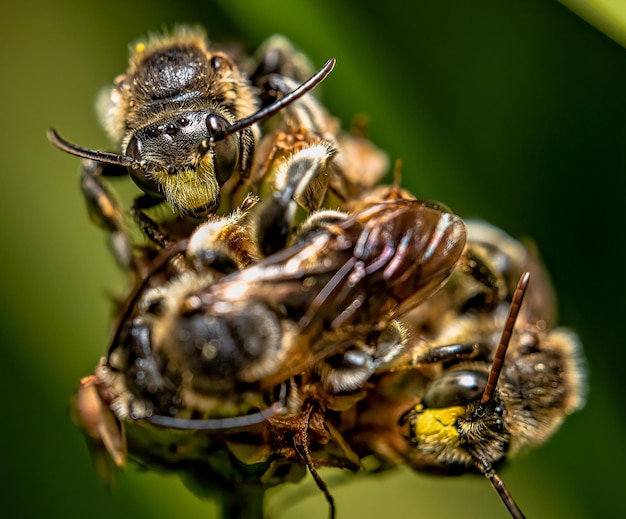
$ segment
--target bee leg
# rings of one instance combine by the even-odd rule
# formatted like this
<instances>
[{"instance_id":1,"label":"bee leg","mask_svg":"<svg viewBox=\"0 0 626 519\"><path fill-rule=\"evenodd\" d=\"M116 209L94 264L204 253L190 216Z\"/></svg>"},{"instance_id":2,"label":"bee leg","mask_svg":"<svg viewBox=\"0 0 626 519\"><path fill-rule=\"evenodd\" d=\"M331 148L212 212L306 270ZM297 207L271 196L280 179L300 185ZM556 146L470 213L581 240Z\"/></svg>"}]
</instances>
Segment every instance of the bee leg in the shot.
<instances>
[{"instance_id":1,"label":"bee leg","mask_svg":"<svg viewBox=\"0 0 626 519\"><path fill-rule=\"evenodd\" d=\"M310 197L319 198L316 193L308 192L314 190L316 185L314 181L319 177L328 175L328 169L336 149L328 143L320 143L306 148L294 154L281 168L277 175L277 190L272 193L268 201L259 205L257 232L257 238L261 252L266 256L276 252L285 247L294 228L295 217L298 206L296 199L302 197Z\"/></svg>"},{"instance_id":2,"label":"bee leg","mask_svg":"<svg viewBox=\"0 0 626 519\"><path fill-rule=\"evenodd\" d=\"M302 83L308 79L314 71L313 65L304 54L295 49L289 40L281 36L271 36L260 48L261 57L256 68L250 77L252 82L260 91L260 98L263 107L270 105L296 89ZM281 121L292 128L305 129L312 134L321 135L333 125L328 114L315 96L308 94L286 107L280 117Z\"/></svg>"},{"instance_id":3,"label":"bee leg","mask_svg":"<svg viewBox=\"0 0 626 519\"><path fill-rule=\"evenodd\" d=\"M345 348L343 352L332 355L318 363L315 368L320 376L323 385L332 393L336 393L357 390L376 372L386 371L393 365L393 361L403 353L407 343L408 338L406 329L403 324L397 321L393 321L380 332L369 334L362 343L357 340Z\"/></svg>"},{"instance_id":4,"label":"bee leg","mask_svg":"<svg viewBox=\"0 0 626 519\"><path fill-rule=\"evenodd\" d=\"M132 242L128 231L123 221L123 214L116 199L104 183L101 177L126 176L127 172L126 168L117 165L104 163L92 160L84 160L82 166L80 180L82 193L85 199L90 218L95 224L109 232L109 241L115 257L119 265L125 269L135 267L132 249Z\"/></svg>"},{"instance_id":5,"label":"bee leg","mask_svg":"<svg viewBox=\"0 0 626 519\"><path fill-rule=\"evenodd\" d=\"M489 359L490 351L488 347L480 343L466 343L464 344L455 344L441 345L430 348L427 351L416 356L412 361L416 364L429 364L441 362L449 362L461 360L472 360L478 358L482 358Z\"/></svg>"},{"instance_id":6,"label":"bee leg","mask_svg":"<svg viewBox=\"0 0 626 519\"><path fill-rule=\"evenodd\" d=\"M323 494L329 506L329 519L335 519L336 515L336 511L334 499L326 483L322 478L317 470L313 459L311 455L309 445L310 441L308 436L309 424L310 419L313 408L309 406L302 416L302 425L294 440L294 447L304 459L306 465L317 486Z\"/></svg>"},{"instance_id":7,"label":"bee leg","mask_svg":"<svg viewBox=\"0 0 626 519\"><path fill-rule=\"evenodd\" d=\"M143 233L152 241L160 247L165 248L172 244L171 242L167 237L160 229L157 223L148 216L144 211L153 207L154 207L163 201L147 195L143 195L136 198L133 203L131 211L133 217Z\"/></svg>"},{"instance_id":8,"label":"bee leg","mask_svg":"<svg viewBox=\"0 0 626 519\"><path fill-rule=\"evenodd\" d=\"M495 307L498 301L502 301L505 298L508 291L502 276L498 275L490 266L489 260L481 255L479 251L470 247L464 253L458 264L458 268L471 276L483 287L483 291L467 301L464 306L463 311L468 311L477 306L481 308L490 307Z\"/></svg>"},{"instance_id":9,"label":"bee leg","mask_svg":"<svg viewBox=\"0 0 626 519\"><path fill-rule=\"evenodd\" d=\"M315 96L309 93L286 107L281 114L282 125L290 132L299 130L318 137L336 132L336 123L329 115L320 102ZM268 99L268 103L276 101L297 88L300 83L289 77L278 74L269 74L263 81L260 87Z\"/></svg>"},{"instance_id":10,"label":"bee leg","mask_svg":"<svg viewBox=\"0 0 626 519\"><path fill-rule=\"evenodd\" d=\"M292 78L301 83L308 79L314 71L314 67L306 55L296 49L289 40L280 35L273 35L263 42L257 51L258 63L255 69L250 75L250 79L256 86L260 86L264 78L271 74L278 74ZM261 96L263 100L266 93L262 92Z\"/></svg>"}]
</instances>

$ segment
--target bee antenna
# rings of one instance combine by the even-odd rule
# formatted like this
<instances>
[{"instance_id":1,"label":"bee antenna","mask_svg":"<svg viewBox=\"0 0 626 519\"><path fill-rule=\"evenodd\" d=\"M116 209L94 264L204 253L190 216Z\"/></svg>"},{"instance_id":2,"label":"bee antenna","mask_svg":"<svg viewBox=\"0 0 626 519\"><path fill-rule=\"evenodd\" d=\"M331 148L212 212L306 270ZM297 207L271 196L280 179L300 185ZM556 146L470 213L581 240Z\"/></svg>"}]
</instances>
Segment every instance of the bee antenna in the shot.
<instances>
[{"instance_id":1,"label":"bee antenna","mask_svg":"<svg viewBox=\"0 0 626 519\"><path fill-rule=\"evenodd\" d=\"M479 409L483 408L487 404L492 400L502 368L507 349L514 329L515 322L518 316L529 281L530 276L530 272L525 272L520 278L514 292L509 310L500 341L495 353L493 361L485 388L481 398Z\"/></svg>"},{"instance_id":2,"label":"bee antenna","mask_svg":"<svg viewBox=\"0 0 626 519\"><path fill-rule=\"evenodd\" d=\"M285 410L285 406L287 391L287 385L282 383L278 400L268 407L252 414L227 418L209 419L185 419L160 415L154 415L143 418L142 420L156 426L161 427L180 430L223 430L243 428L262 423Z\"/></svg>"},{"instance_id":3,"label":"bee antenna","mask_svg":"<svg viewBox=\"0 0 626 519\"><path fill-rule=\"evenodd\" d=\"M336 60L331 57L320 70L299 86L299 87L268 106L258 111L249 117L239 120L233 124L221 130L217 130L211 138L212 142L220 141L232 134L270 117L315 88L318 85L327 77L335 66Z\"/></svg>"},{"instance_id":4,"label":"bee antenna","mask_svg":"<svg viewBox=\"0 0 626 519\"><path fill-rule=\"evenodd\" d=\"M85 159L137 169L144 167L145 165L142 161L138 161L128 156L109 152L99 151L81 147L63 139L53 128L50 128L47 133L48 138L52 144L61 150L69 154Z\"/></svg>"},{"instance_id":5,"label":"bee antenna","mask_svg":"<svg viewBox=\"0 0 626 519\"><path fill-rule=\"evenodd\" d=\"M507 489L503 481L493 468L488 463L482 464L478 461L476 464L479 469L491 483L509 512L513 519L526 519L524 514L519 507Z\"/></svg>"}]
</instances>

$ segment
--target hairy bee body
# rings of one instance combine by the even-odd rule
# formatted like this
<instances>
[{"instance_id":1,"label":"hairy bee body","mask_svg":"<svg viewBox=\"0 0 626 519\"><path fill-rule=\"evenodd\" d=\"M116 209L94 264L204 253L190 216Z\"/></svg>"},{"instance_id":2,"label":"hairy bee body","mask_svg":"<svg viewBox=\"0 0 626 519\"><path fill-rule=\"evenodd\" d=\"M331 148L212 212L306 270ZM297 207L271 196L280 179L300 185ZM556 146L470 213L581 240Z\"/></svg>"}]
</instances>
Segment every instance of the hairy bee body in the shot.
<instances>
[{"instance_id":1,"label":"hairy bee body","mask_svg":"<svg viewBox=\"0 0 626 519\"><path fill-rule=\"evenodd\" d=\"M166 388L177 387L183 408L193 408L191 401L214 395L222 402L227 398L239 398L235 388L245 388L247 384L259 384L264 387L280 384L300 364L311 365L318 352L322 358L346 348L358 336L366 337L381 333L390 322L421 303L439 288L453 269L464 245L464 225L458 217L438 209L436 205L413 200L403 200L378 204L353 215L321 212L296 238L294 244L244 268L225 276L215 273L214 264L181 272L166 283L142 292L130 313L137 316L125 321L109 354L109 365L118 370L131 369L126 375L127 386L134 387L141 378L146 392L136 391L142 398L154 396L155 408L143 413L167 413L175 403ZM151 352L141 365L147 368L138 372L136 356L128 357L128 351ZM141 412L130 410L123 415L140 417ZM161 388L166 404L157 404ZM168 385L159 375L172 379ZM201 226L195 234L203 234ZM218 248L212 242L211 251ZM197 409L206 413L211 409Z\"/></svg>"},{"instance_id":2,"label":"hairy bee body","mask_svg":"<svg viewBox=\"0 0 626 519\"><path fill-rule=\"evenodd\" d=\"M353 214L322 212L313 215L296 237L292 245L229 274L220 273L212 253L230 245L228 239L247 225L240 214L214 227L227 231L207 241L206 223L190 238L186 256L188 268L171 276L164 284L155 273L156 286L146 285L132 296L122 315L110 351L78 393L83 397L93 393L99 396L101 422L126 422L129 453L163 465L204 464L205 448L252 463L267 462L266 469L278 462L305 465L312 459L354 469L359 467L358 459L335 426L339 414L363 398L362 385L403 351L405 336L395 320L436 292L452 271L465 245L464 222L434 203L411 200L397 200L374 205ZM99 441L117 462L122 458L120 430L109 427ZM88 417L96 413L88 406L77 405L78 417L89 436L99 442ZM288 391L281 398L282 413L256 411L271 405L281 391ZM170 435L150 430L163 428L184 430ZM296 454L302 444L313 457ZM177 448L157 444L175 441ZM160 451L168 452L159 463Z\"/></svg>"},{"instance_id":3,"label":"hairy bee body","mask_svg":"<svg viewBox=\"0 0 626 519\"><path fill-rule=\"evenodd\" d=\"M586 392L585 365L578 337L572 331L556 326L553 295L548 278L534 252L498 229L484 222L468 221L468 244L447 285L402 319L411 337L403 356L398 357L387 372L379 375L366 398L358 404L356 422L345 435L359 456L374 455L384 468L404 463L418 471L446 475L476 472L489 477L514 518L524 517L495 471L504 461L525 448L545 442L559 427L566 416L584 406ZM525 298L511 282L517 277L527 279L530 271L530 284ZM514 307L513 323L510 317Z\"/></svg>"},{"instance_id":4,"label":"hairy bee body","mask_svg":"<svg viewBox=\"0 0 626 519\"><path fill-rule=\"evenodd\" d=\"M556 326L553 295L549 280L535 254L499 230L483 222L469 222L470 244L468 248L477 257L484 248L492 249L489 268L499 282L487 290L493 296L477 295L475 288L468 283L468 274L459 271L447 287L455 296L446 302L452 314L455 307L463 310L443 318L444 323L434 337L429 337L429 345L416 354L418 359L431 357L437 345L451 345L476 344L476 352L468 354L457 353L455 357L444 358L441 373L424 395L423 408L449 409L453 404L464 406L476 400L476 395L462 395L460 383L474 381L480 396L498 345L514 293L511 281L530 271L531 281L510 340L494 405L501 408L493 425L496 447L488 462L494 466L528 446L543 442L555 432L565 417L584 405L586 389L584 363L578 338L573 332ZM468 455L464 461L455 449L441 448L433 463L452 471L476 469L475 456ZM420 436L418 423L423 415L418 411L408 415L413 428L413 438L418 449L428 450L429 435ZM483 449L487 440L475 441L478 449ZM462 413L466 417L472 414L465 408ZM437 305L437 294L431 303Z\"/></svg>"},{"instance_id":5,"label":"hairy bee body","mask_svg":"<svg viewBox=\"0 0 626 519\"><path fill-rule=\"evenodd\" d=\"M136 160L138 167L130 167L130 176L146 193L157 199L164 198L184 212L199 214L214 212L219 205L220 187L234 174L247 176L255 146L255 128L247 128L208 149L206 145L213 132L255 113L259 105L255 87L226 54L209 50L205 36L199 31L182 28L168 36L158 36L132 46L129 69L124 75L118 77L108 95L101 97L99 106L105 128L124 154Z\"/></svg>"},{"instance_id":6,"label":"hairy bee body","mask_svg":"<svg viewBox=\"0 0 626 519\"><path fill-rule=\"evenodd\" d=\"M134 132L168 116L219 106L221 112L235 119L246 117L259 108L255 90L246 76L242 74L226 54L209 50L203 31L182 27L170 35L159 35L151 37L148 42L140 41L131 46L130 63L127 72L116 79L114 87L100 99L99 107L104 125L113 140L125 148Z\"/></svg>"}]
</instances>

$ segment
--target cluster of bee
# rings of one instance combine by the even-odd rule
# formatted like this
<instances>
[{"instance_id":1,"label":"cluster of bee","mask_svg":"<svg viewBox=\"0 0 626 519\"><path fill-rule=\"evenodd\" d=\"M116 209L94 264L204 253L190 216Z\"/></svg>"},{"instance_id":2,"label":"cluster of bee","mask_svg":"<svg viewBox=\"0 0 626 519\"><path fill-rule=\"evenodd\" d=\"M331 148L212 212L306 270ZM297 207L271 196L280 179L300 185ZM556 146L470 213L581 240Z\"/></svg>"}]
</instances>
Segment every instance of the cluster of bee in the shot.
<instances>
[{"instance_id":1,"label":"cluster of bee","mask_svg":"<svg viewBox=\"0 0 626 519\"><path fill-rule=\"evenodd\" d=\"M82 380L74 402L75 418L89 439L101 468L124 467L127 456L149 467L175 471L226 493L231 486L263 488L304 477L307 467L334 511L334 500L316 468L324 465L359 471L365 458L374 459L379 470L405 463L416 470L444 474L478 472L491 481L513 518L524 516L495 471L507 457L530 445L546 441L568 414L584 405L585 380L577 336L555 325L551 285L534 251L485 222L465 222L442 204L418 199L397 185L377 185L388 169L387 157L357 131L345 132L311 92L334 68L331 59L315 74L307 58L280 37L272 37L254 54L212 49L200 30L184 28L133 45L128 69L99 102L104 125L120 152L95 151L72 144L51 130L48 137L60 149L83 158L81 185L92 218L108 231L116 260L130 275L131 291L119 308L109 348L92 375ZM107 179L128 174L143 192L124 210Z\"/></svg>"}]
</instances>

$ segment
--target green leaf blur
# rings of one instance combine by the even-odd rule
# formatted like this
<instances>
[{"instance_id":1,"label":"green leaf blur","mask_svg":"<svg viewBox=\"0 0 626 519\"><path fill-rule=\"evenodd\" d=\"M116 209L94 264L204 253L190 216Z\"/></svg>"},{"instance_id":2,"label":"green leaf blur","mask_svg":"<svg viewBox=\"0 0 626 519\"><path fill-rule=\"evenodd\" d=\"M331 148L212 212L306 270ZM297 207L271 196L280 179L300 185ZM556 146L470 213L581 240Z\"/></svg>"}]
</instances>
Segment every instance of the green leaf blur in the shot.
<instances>
[{"instance_id":1,"label":"green leaf blur","mask_svg":"<svg viewBox=\"0 0 626 519\"><path fill-rule=\"evenodd\" d=\"M109 294L121 293L125 284L106 247L103 234L89 222L78 188L78 160L54 149L45 138L46 129L53 125L74 142L101 149L109 146L92 110L96 92L126 68L127 44L146 33L181 22L202 24L214 40L237 39L253 47L275 31L287 36L319 65L333 55L338 65L320 90L324 103L348 126L355 115L368 114L370 138L403 163L403 183L419 197L439 199L463 216L481 216L518 237L532 236L543 255L559 294L561 322L579 331L589 360L591 392L586 410L570 417L553 440L514 461L502 473L508 487L528 517L626 517L626 505L622 497L626 392L620 382L626 361L623 330L626 257L624 196L626 172L626 50L562 5L540 0L454 2L294 1L153 1L90 3L36 1L5 6L0 43L2 93L0 221L2 287L0 291L2 439L4 481L2 488L3 517L124 518L215 517L215 505L194 497L176 478L146 473L131 467L108 493L92 469L85 443L68 418L67 403L81 376L89 374L106 347L109 330ZM338 471L321 469L337 501L339 518L506 517L506 512L490 485L480 477L435 479L403 470L372 476L345 477ZM303 485L273 493L269 509L273 517L326 517L325 501L309 479Z\"/></svg>"}]
</instances>

